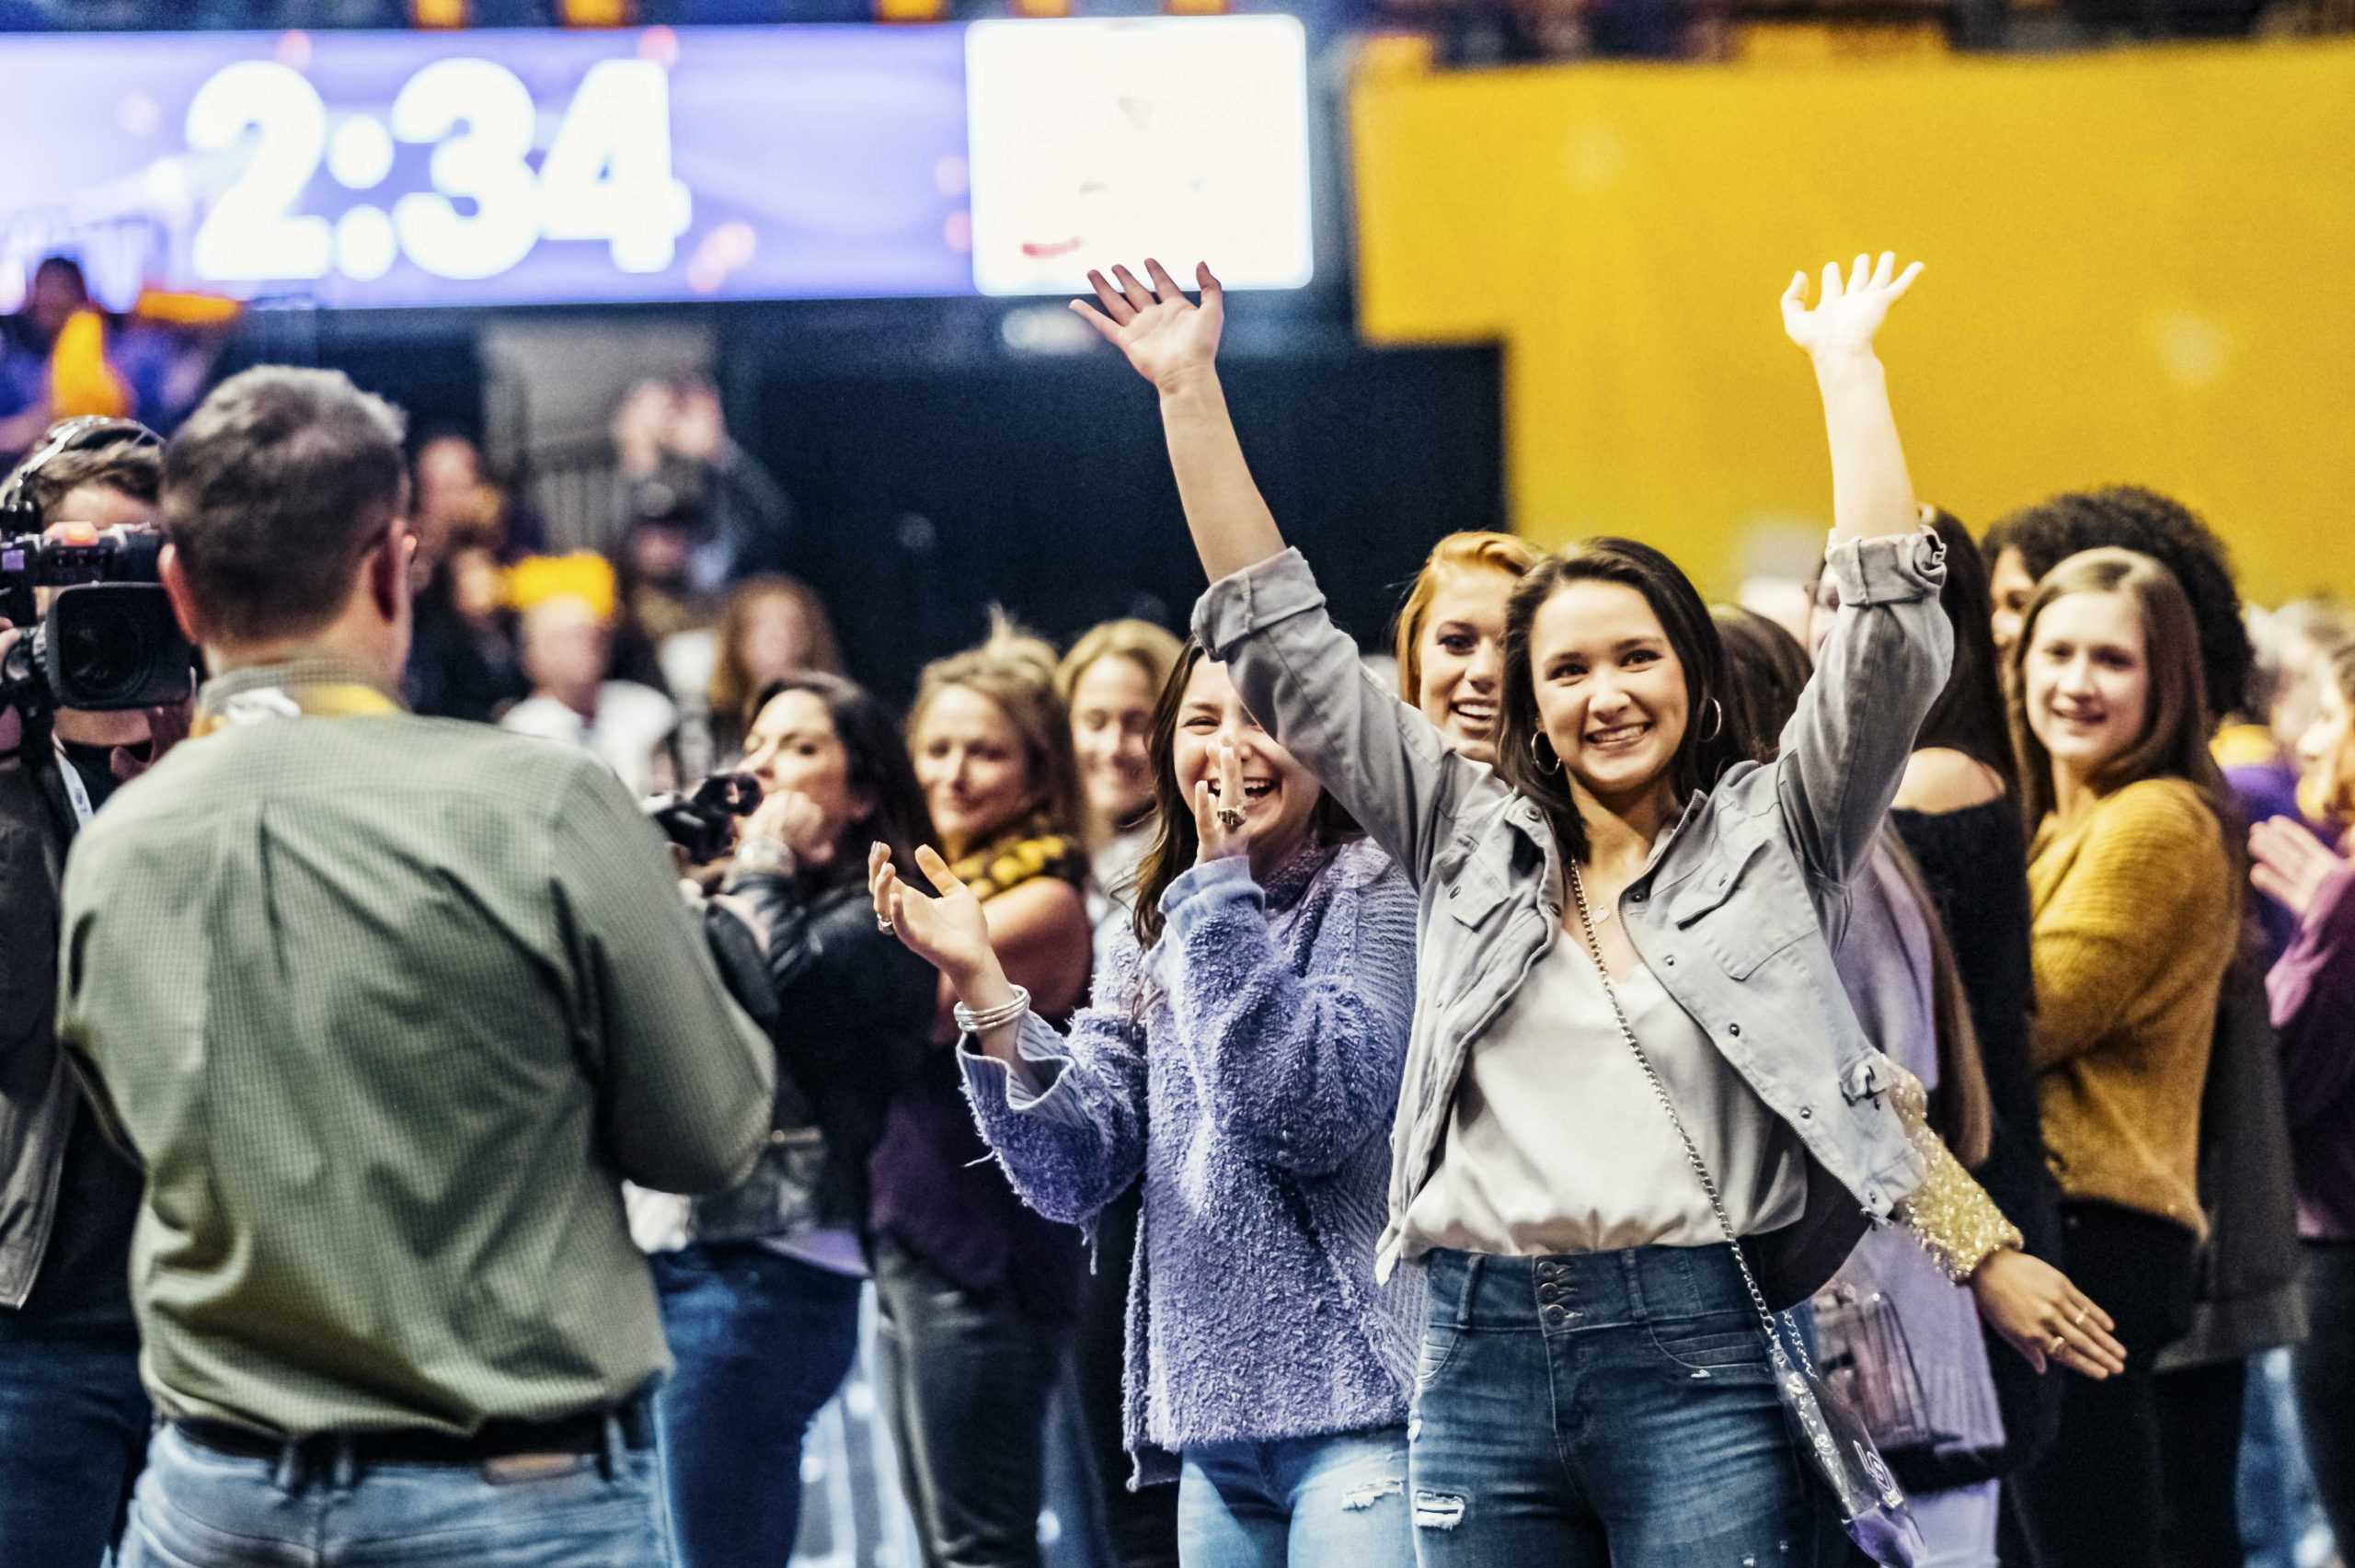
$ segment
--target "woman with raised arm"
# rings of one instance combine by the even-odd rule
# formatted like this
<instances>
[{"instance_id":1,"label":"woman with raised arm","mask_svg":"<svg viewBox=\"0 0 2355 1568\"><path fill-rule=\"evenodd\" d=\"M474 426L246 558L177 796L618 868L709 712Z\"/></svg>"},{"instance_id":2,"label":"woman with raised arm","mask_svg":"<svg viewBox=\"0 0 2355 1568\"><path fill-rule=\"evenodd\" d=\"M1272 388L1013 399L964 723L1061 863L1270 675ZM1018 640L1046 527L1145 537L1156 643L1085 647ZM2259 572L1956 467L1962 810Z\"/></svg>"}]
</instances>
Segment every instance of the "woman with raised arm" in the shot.
<instances>
[{"instance_id":1,"label":"woman with raised arm","mask_svg":"<svg viewBox=\"0 0 2355 1568\"><path fill-rule=\"evenodd\" d=\"M1419 1259L1430 1292L1409 1469L1419 1561L1440 1564L1834 1562L1848 1550L1786 1435L1747 1267L1724 1241L1742 1236L1761 1295L1784 1307L1822 1284L1873 1216L1906 1223L2025 1355L2101 1378L2123 1367L2105 1315L2056 1272L2015 1250L2015 1233L1927 1127L1922 1090L1868 1046L1842 994L1825 936L1901 774L1914 729L1946 679L1948 647L1937 542L1922 534L1872 337L1912 278L1887 258L1826 271L1821 305L1806 309L1804 276L1784 296L1786 329L1815 359L1833 456L1840 621L1771 769L1743 761L1726 719L1722 652L1705 604L1672 562L1641 544L1602 539L1548 559L1522 578L1509 602L1496 773L1456 756L1424 715L1371 684L1253 484L1216 378L1223 296L1205 268L1197 308L1161 268L1094 280L1100 306L1076 305L1157 389L1183 506L1212 586L1195 613L1198 635L1272 731L1395 856L1420 893L1418 1005L1396 1127L1379 1276Z\"/></svg>"},{"instance_id":2,"label":"woman with raised arm","mask_svg":"<svg viewBox=\"0 0 2355 1568\"><path fill-rule=\"evenodd\" d=\"M1093 1228L1125 1192L1141 1187L1143 1208L1127 1333L1127 1436L1143 1482L1177 1478L1179 1560L1192 1568L1407 1568L1414 1557L1406 1495L1406 1415L1420 1305L1409 1288L1372 1281L1387 1165L1382 1131L1395 1107L1413 1006L1414 892L1401 873L1246 712L1224 670L1190 644L1159 699L1148 742L1158 811L1132 929L1067 1033L1041 1021L996 960L972 894L936 855L917 861L939 898L906 886L880 843L870 863L876 916L956 987L973 1044L960 1059L974 1113L1018 1190L1042 1215Z\"/></svg>"}]
</instances>

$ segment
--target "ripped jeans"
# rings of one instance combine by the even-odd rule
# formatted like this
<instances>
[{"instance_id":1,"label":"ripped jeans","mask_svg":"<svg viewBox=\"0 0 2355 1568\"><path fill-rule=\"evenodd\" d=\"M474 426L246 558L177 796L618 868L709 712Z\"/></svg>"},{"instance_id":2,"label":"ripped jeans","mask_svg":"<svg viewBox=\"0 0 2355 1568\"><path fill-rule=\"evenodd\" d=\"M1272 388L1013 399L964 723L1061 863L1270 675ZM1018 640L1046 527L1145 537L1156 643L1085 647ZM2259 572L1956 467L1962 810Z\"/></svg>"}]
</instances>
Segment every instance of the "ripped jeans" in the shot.
<instances>
[{"instance_id":1,"label":"ripped jeans","mask_svg":"<svg viewBox=\"0 0 2355 1568\"><path fill-rule=\"evenodd\" d=\"M1189 1446L1184 1452L1178 1498L1178 1548L1181 1568L1410 1568L1416 1559L1407 1508L1407 1448L1404 1428L1259 1442L1243 1441Z\"/></svg>"},{"instance_id":2,"label":"ripped jeans","mask_svg":"<svg viewBox=\"0 0 2355 1568\"><path fill-rule=\"evenodd\" d=\"M1728 1250L1720 1246L1514 1258L1441 1250L1429 1253L1429 1312L1410 1431L1409 1497L1418 1560L1425 1568L1828 1568L1852 1561L1838 1518L1792 1448L1770 1371L1763 1336Z\"/></svg>"}]
</instances>

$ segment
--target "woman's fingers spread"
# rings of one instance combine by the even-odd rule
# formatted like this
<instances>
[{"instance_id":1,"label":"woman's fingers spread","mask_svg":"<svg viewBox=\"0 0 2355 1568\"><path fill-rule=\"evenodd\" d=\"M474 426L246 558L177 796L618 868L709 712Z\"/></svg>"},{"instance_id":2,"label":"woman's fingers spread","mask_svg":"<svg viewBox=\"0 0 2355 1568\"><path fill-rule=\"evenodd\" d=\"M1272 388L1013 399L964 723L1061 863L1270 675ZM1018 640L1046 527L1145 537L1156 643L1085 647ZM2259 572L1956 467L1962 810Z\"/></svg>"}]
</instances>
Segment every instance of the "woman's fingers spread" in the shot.
<instances>
[{"instance_id":1,"label":"woman's fingers spread","mask_svg":"<svg viewBox=\"0 0 2355 1568\"><path fill-rule=\"evenodd\" d=\"M1877 290L1888 287L1893 278L1895 270L1895 253L1884 251L1878 258L1872 273L1872 284Z\"/></svg>"},{"instance_id":2,"label":"woman's fingers spread","mask_svg":"<svg viewBox=\"0 0 2355 1568\"><path fill-rule=\"evenodd\" d=\"M1805 308L1807 289L1807 275L1804 269L1794 273L1792 280L1781 297L1781 305L1786 313L1801 310Z\"/></svg>"},{"instance_id":3,"label":"woman's fingers spread","mask_svg":"<svg viewBox=\"0 0 2355 1568\"><path fill-rule=\"evenodd\" d=\"M1117 324L1090 303L1076 299L1070 302L1070 308L1086 321L1107 340L1118 347L1120 328Z\"/></svg>"},{"instance_id":4,"label":"woman's fingers spread","mask_svg":"<svg viewBox=\"0 0 2355 1568\"><path fill-rule=\"evenodd\" d=\"M1871 280L1872 266L1870 256L1860 252L1853 261L1847 283L1847 292L1854 292L1866 288Z\"/></svg>"},{"instance_id":5,"label":"woman's fingers spread","mask_svg":"<svg viewBox=\"0 0 2355 1568\"><path fill-rule=\"evenodd\" d=\"M1124 264L1116 264L1113 274L1120 286L1123 296L1133 310L1141 312L1148 308L1156 302L1152 292Z\"/></svg>"},{"instance_id":6,"label":"woman's fingers spread","mask_svg":"<svg viewBox=\"0 0 2355 1568\"><path fill-rule=\"evenodd\" d=\"M1898 277L1890 287L1891 297L1901 297L1913 285L1924 270L1924 263L1917 261L1909 264Z\"/></svg>"},{"instance_id":7,"label":"woman's fingers spread","mask_svg":"<svg viewBox=\"0 0 2355 1568\"><path fill-rule=\"evenodd\" d=\"M1182 298L1184 290L1156 258L1148 258L1144 263L1149 279L1158 298L1165 302Z\"/></svg>"},{"instance_id":8,"label":"woman's fingers spread","mask_svg":"<svg viewBox=\"0 0 2355 1568\"><path fill-rule=\"evenodd\" d=\"M1837 261L1825 264L1821 277L1818 309L1841 298L1843 293L1841 270Z\"/></svg>"},{"instance_id":9,"label":"woman's fingers spread","mask_svg":"<svg viewBox=\"0 0 2355 1568\"><path fill-rule=\"evenodd\" d=\"M1111 320L1118 325L1126 325L1134 313L1128 303L1099 269L1090 269L1086 275L1091 287Z\"/></svg>"},{"instance_id":10,"label":"woman's fingers spread","mask_svg":"<svg viewBox=\"0 0 2355 1568\"><path fill-rule=\"evenodd\" d=\"M946 896L962 889L963 885L940 854L929 844L918 845L914 853L918 869L922 870L936 893Z\"/></svg>"},{"instance_id":11,"label":"woman's fingers spread","mask_svg":"<svg viewBox=\"0 0 2355 1568\"><path fill-rule=\"evenodd\" d=\"M1223 297L1223 284L1218 280L1206 262L1198 263L1195 275L1197 285L1204 296L1204 303L1207 306L1213 297Z\"/></svg>"}]
</instances>

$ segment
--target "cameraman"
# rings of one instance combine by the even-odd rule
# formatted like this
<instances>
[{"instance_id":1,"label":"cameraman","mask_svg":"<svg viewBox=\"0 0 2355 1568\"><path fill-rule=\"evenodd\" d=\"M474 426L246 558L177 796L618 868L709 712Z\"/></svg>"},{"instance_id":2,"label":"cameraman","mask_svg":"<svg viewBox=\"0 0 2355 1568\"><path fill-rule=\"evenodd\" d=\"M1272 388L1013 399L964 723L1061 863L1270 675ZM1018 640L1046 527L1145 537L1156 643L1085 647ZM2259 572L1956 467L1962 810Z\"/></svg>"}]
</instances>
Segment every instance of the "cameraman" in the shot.
<instances>
[{"instance_id":1,"label":"cameraman","mask_svg":"<svg viewBox=\"0 0 2355 1568\"><path fill-rule=\"evenodd\" d=\"M619 1183L705 1193L741 1180L766 1142L775 1063L764 1032L730 1001L655 830L593 759L484 727L410 716L395 699L410 636L408 526L399 414L335 372L260 367L221 384L170 441L164 461L165 587L215 675L201 693L192 738L121 795L75 845L65 880L60 1038L86 1058L147 1175L131 1270L147 1390L163 1414L123 1536L122 1568L359 1560L395 1551L406 1565L585 1562L628 1568L665 1562L648 1392L669 1365L647 1268L626 1229Z\"/></svg>"},{"instance_id":2,"label":"cameraman","mask_svg":"<svg viewBox=\"0 0 2355 1568\"><path fill-rule=\"evenodd\" d=\"M138 1170L108 1142L56 1047L54 1031L60 872L80 821L187 727L186 706L168 713L58 711L29 734L12 709L0 762L0 1563L45 1562L95 1568L116 1537L145 1451L151 1413L138 1374L138 1341L128 1288L130 1242L142 1186ZM159 439L142 426L121 420L78 420L55 429L10 481L40 525L153 526L161 469Z\"/></svg>"}]
</instances>

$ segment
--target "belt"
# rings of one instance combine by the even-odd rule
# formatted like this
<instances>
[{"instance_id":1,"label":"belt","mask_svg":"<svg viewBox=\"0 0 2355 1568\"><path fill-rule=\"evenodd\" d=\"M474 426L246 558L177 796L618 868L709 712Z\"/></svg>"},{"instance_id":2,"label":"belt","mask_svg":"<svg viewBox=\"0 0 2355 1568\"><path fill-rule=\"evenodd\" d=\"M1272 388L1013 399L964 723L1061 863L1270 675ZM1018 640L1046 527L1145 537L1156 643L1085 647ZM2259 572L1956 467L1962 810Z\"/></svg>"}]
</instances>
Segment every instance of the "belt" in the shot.
<instances>
[{"instance_id":1,"label":"belt","mask_svg":"<svg viewBox=\"0 0 2355 1568\"><path fill-rule=\"evenodd\" d=\"M641 1451L654 1447L654 1427L649 1401L639 1399L609 1410L590 1411L544 1423L494 1418L466 1436L418 1428L321 1433L296 1439L206 1419L182 1419L172 1424L190 1442L231 1457L281 1460L290 1457L325 1459L349 1454L350 1462L362 1466L384 1464L478 1466L487 1461L529 1454L603 1455L606 1450L606 1423L609 1415L617 1422L626 1448Z\"/></svg>"}]
</instances>

